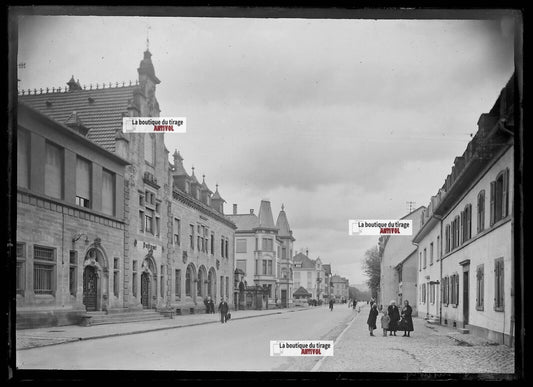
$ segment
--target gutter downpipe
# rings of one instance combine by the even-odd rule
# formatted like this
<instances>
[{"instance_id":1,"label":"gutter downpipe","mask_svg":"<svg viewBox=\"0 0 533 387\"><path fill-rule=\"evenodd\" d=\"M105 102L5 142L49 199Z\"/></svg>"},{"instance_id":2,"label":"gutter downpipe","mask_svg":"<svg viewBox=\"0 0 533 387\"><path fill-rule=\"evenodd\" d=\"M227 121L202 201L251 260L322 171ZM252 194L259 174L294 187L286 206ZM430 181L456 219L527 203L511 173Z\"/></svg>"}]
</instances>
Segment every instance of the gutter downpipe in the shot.
<instances>
[{"instance_id":1,"label":"gutter downpipe","mask_svg":"<svg viewBox=\"0 0 533 387\"><path fill-rule=\"evenodd\" d=\"M439 257L440 264L439 267L440 271L439 274L440 292L439 303L439 325L442 325L442 302L443 288L442 269L443 265L442 260L442 253L443 237L442 233L443 227L442 217L440 216L434 216L439 220L440 226L440 236Z\"/></svg>"}]
</instances>

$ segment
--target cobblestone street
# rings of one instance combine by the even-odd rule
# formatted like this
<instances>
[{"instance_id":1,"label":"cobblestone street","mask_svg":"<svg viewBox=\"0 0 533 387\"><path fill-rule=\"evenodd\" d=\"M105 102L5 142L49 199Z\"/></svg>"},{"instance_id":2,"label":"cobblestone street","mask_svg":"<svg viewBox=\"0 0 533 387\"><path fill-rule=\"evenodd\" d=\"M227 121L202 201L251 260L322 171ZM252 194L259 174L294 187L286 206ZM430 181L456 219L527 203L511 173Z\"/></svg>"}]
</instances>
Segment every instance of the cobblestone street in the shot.
<instances>
[{"instance_id":1,"label":"cobblestone street","mask_svg":"<svg viewBox=\"0 0 533 387\"><path fill-rule=\"evenodd\" d=\"M452 329L443 326L427 324L423 318L413 318L415 332L411 332L411 337L402 337L403 333L398 332L396 337L392 336L383 337L379 319L377 325L378 329L374 331L375 337L370 337L366 322L368 315L369 307L365 305L349 327L335 344L333 357L324 358L321 364L314 369L319 372L375 372L384 373L389 372L412 373L487 373L510 374L514 373L514 352L513 348L498 344L467 334L461 334Z\"/></svg>"}]
</instances>

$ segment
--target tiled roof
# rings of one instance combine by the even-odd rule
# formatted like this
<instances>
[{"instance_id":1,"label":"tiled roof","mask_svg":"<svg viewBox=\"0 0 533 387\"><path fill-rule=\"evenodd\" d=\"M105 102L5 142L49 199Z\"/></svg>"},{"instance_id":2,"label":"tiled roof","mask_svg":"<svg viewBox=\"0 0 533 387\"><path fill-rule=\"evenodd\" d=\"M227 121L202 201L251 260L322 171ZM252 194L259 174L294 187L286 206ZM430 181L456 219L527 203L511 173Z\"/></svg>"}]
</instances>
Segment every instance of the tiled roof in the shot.
<instances>
[{"instance_id":1,"label":"tiled roof","mask_svg":"<svg viewBox=\"0 0 533 387\"><path fill-rule=\"evenodd\" d=\"M75 110L78 117L89 130L87 137L94 142L110 151L114 151L116 131L122 129L122 113L127 113L128 100L133 99L133 92L137 85L119 87L103 88L87 90L76 90L64 92L52 92L40 94L18 95L19 100L23 102L60 123L64 124ZM91 97L93 102L88 101Z\"/></svg>"},{"instance_id":2,"label":"tiled roof","mask_svg":"<svg viewBox=\"0 0 533 387\"><path fill-rule=\"evenodd\" d=\"M301 268L306 268L315 269L316 265L315 261L312 260L302 253L298 253L298 254L294 256L293 261L295 263L297 262L301 262Z\"/></svg>"},{"instance_id":3,"label":"tiled roof","mask_svg":"<svg viewBox=\"0 0 533 387\"><path fill-rule=\"evenodd\" d=\"M226 217L230 219L233 223L235 223L237 227L237 231L241 230L250 231L255 228L259 227L259 221L258 217L254 214L238 214L236 215L226 215Z\"/></svg>"}]
</instances>

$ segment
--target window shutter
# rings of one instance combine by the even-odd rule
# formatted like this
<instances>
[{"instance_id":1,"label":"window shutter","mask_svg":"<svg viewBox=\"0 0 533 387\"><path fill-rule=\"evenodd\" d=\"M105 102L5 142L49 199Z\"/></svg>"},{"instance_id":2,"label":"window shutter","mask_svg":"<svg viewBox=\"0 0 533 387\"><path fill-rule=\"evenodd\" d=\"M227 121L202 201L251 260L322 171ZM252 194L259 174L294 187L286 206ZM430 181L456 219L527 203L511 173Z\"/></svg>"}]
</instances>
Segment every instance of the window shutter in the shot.
<instances>
[{"instance_id":1,"label":"window shutter","mask_svg":"<svg viewBox=\"0 0 533 387\"><path fill-rule=\"evenodd\" d=\"M91 166L89 162L80 158L77 158L76 184L76 196L81 197L85 199L90 199Z\"/></svg>"},{"instance_id":2,"label":"window shutter","mask_svg":"<svg viewBox=\"0 0 533 387\"><path fill-rule=\"evenodd\" d=\"M506 169L503 175L503 186L502 201L503 199L502 208L502 218L507 216L508 214L508 193L509 173L509 169Z\"/></svg>"},{"instance_id":3,"label":"window shutter","mask_svg":"<svg viewBox=\"0 0 533 387\"><path fill-rule=\"evenodd\" d=\"M494 224L495 214L495 204L494 200L495 194L495 185L496 183L494 181L490 183L490 224L491 226Z\"/></svg>"}]
</instances>

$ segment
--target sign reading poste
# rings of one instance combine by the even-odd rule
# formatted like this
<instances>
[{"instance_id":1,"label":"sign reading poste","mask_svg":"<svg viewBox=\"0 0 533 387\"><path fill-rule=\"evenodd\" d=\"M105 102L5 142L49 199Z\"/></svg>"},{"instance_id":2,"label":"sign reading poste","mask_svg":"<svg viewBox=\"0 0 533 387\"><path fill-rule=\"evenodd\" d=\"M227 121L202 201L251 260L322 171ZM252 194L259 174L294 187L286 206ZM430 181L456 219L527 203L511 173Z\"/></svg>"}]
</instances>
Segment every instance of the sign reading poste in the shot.
<instances>
[{"instance_id":1,"label":"sign reading poste","mask_svg":"<svg viewBox=\"0 0 533 387\"><path fill-rule=\"evenodd\" d=\"M413 234L412 224L412 220L349 220L349 235L359 235L363 236L376 235L392 235L409 236Z\"/></svg>"},{"instance_id":2,"label":"sign reading poste","mask_svg":"<svg viewBox=\"0 0 533 387\"><path fill-rule=\"evenodd\" d=\"M186 117L123 117L123 133L186 133Z\"/></svg>"}]
</instances>

